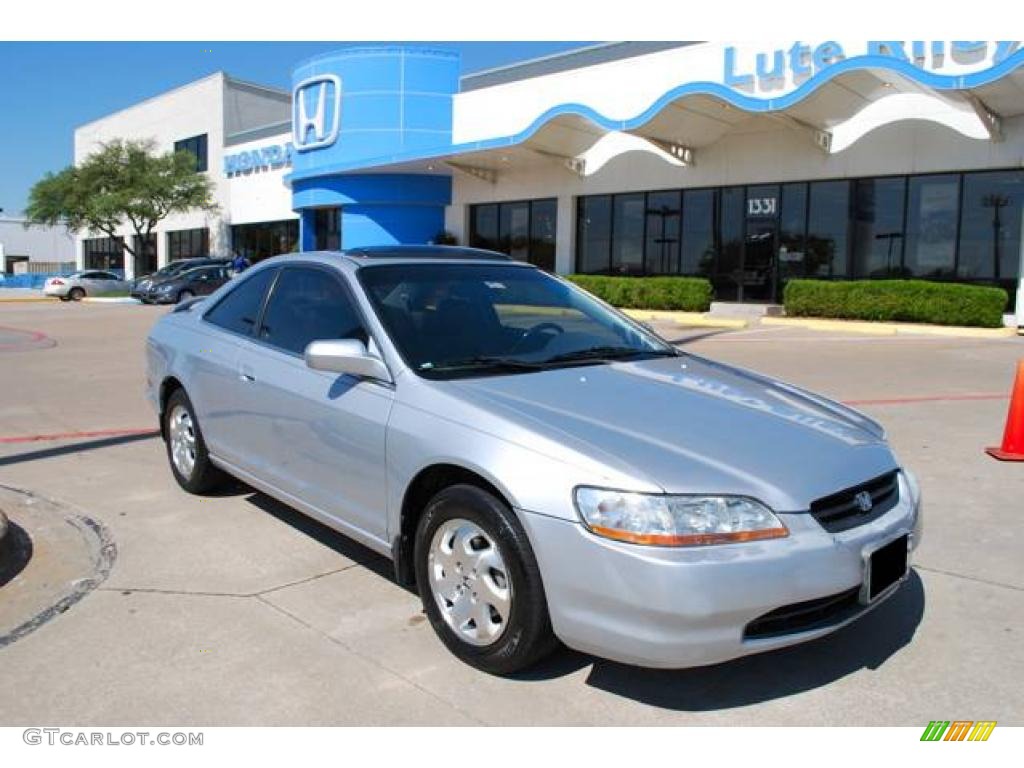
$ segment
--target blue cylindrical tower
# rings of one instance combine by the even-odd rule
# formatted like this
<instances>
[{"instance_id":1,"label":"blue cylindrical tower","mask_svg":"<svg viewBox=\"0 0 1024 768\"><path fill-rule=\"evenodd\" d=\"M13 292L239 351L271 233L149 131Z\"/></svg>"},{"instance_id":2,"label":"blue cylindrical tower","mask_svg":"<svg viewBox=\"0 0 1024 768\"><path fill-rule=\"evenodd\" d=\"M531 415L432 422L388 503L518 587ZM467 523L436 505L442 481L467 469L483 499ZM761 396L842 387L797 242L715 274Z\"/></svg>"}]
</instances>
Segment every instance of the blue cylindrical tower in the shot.
<instances>
[{"instance_id":1,"label":"blue cylindrical tower","mask_svg":"<svg viewBox=\"0 0 1024 768\"><path fill-rule=\"evenodd\" d=\"M316 231L317 209L340 209L341 248L398 243L425 243L444 227L444 209L452 197L450 176L413 173L364 173L360 169L385 163L390 156L416 154L442 154L452 143L452 96L458 90L459 59L456 53L415 46L362 46L324 54L300 63L293 71L292 123L295 152L290 180L293 193L293 209L301 213L301 249L310 250L324 244Z\"/></svg>"}]
</instances>

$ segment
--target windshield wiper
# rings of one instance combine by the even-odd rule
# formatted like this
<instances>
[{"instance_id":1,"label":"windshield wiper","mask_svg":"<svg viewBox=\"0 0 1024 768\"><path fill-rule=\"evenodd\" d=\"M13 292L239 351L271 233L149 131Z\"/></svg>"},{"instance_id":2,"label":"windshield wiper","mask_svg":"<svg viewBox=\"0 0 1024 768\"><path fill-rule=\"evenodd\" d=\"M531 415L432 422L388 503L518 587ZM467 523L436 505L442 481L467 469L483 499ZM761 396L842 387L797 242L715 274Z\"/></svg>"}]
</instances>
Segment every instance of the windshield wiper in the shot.
<instances>
[{"instance_id":1,"label":"windshield wiper","mask_svg":"<svg viewBox=\"0 0 1024 768\"><path fill-rule=\"evenodd\" d=\"M526 371L535 371L543 368L540 364L505 358L490 356L473 356L465 358L443 362L438 364L426 363L419 366L419 370L427 372L432 371L447 371L463 369L472 369L483 368L492 370L513 371L519 372Z\"/></svg>"},{"instance_id":2,"label":"windshield wiper","mask_svg":"<svg viewBox=\"0 0 1024 768\"><path fill-rule=\"evenodd\" d=\"M622 359L643 355L660 356L676 356L678 352L667 350L647 350L618 346L597 346L559 354L542 361L541 365L545 366L565 362L590 361L599 362Z\"/></svg>"}]
</instances>

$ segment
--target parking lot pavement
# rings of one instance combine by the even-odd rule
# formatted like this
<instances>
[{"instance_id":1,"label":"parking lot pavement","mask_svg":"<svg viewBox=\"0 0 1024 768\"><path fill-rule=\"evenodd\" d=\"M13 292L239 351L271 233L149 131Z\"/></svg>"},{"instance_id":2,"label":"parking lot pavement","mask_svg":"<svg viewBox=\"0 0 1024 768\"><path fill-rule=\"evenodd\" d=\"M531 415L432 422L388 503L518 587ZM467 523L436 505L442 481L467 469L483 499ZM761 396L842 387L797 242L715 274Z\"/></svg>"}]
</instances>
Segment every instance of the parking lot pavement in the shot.
<instances>
[{"instance_id":1,"label":"parking lot pavement","mask_svg":"<svg viewBox=\"0 0 1024 768\"><path fill-rule=\"evenodd\" d=\"M724 333L658 327L689 350L783 378L859 406L884 423L901 458L920 475L926 503L925 534L911 579L892 600L837 634L811 644L708 668L673 672L636 670L564 650L530 674L511 680L490 678L457 662L433 636L415 595L393 583L388 561L240 484L212 498L188 497L173 484L159 438L141 431L155 426L142 394L144 333L165 308L34 304L0 306L0 330L15 340L0 350L0 490L15 524L27 490L67 513L87 516L103 524L117 548L108 576L71 607L0 650L0 724L149 724L494 723L503 724L821 724L920 725L932 719L991 719L1024 726L1024 662L1023 465L997 462L982 453L1001 436L1015 361L1024 355L1024 340L871 337L779 328ZM35 435L84 434L90 437L25 442ZM0 628L12 609L0 585ZM49 347L27 344L35 333L55 342Z\"/></svg>"}]
</instances>

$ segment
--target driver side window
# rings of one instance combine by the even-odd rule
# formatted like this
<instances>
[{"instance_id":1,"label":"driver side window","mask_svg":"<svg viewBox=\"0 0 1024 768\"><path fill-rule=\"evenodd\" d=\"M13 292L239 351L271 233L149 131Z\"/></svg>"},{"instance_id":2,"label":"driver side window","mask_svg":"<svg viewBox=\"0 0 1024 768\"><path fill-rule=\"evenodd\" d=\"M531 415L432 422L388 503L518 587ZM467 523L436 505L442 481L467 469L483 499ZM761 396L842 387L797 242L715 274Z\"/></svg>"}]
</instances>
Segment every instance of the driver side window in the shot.
<instances>
[{"instance_id":1,"label":"driver side window","mask_svg":"<svg viewBox=\"0 0 1024 768\"><path fill-rule=\"evenodd\" d=\"M342 339L356 339L366 343L369 337L351 297L339 278L322 269L310 267L288 267L283 269L271 295L258 332L259 339L282 350L301 356L310 342L317 340Z\"/></svg>"}]
</instances>

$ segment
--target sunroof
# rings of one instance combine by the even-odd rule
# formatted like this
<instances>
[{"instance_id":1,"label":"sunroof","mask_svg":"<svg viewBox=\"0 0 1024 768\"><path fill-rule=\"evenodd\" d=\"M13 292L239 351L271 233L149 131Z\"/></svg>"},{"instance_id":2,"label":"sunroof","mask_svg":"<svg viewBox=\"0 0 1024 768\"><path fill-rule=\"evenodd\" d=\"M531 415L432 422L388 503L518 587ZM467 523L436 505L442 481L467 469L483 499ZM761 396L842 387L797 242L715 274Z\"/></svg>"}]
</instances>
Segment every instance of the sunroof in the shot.
<instances>
[{"instance_id":1,"label":"sunroof","mask_svg":"<svg viewBox=\"0 0 1024 768\"><path fill-rule=\"evenodd\" d=\"M356 258L423 258L465 260L484 260L507 261L512 260L510 256L498 252L481 249L453 246L371 246L344 251L346 255Z\"/></svg>"}]
</instances>

